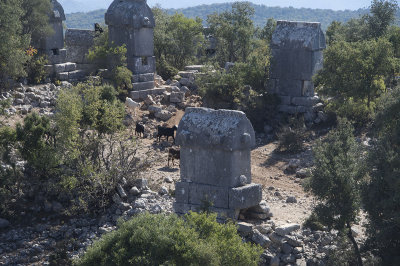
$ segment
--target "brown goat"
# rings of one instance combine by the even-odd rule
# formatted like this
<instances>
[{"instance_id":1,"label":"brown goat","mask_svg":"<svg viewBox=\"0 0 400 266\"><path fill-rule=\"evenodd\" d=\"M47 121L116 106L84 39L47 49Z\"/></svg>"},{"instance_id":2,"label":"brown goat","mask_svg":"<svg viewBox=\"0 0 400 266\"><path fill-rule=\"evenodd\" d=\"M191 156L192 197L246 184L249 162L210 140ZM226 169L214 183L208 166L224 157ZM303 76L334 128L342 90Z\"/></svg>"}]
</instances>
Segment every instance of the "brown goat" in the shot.
<instances>
[{"instance_id":1,"label":"brown goat","mask_svg":"<svg viewBox=\"0 0 400 266\"><path fill-rule=\"evenodd\" d=\"M172 160L172 165L174 165L174 159L179 159L180 161L180 149L178 148L169 148L168 153L168 168L169 166L169 161Z\"/></svg>"}]
</instances>

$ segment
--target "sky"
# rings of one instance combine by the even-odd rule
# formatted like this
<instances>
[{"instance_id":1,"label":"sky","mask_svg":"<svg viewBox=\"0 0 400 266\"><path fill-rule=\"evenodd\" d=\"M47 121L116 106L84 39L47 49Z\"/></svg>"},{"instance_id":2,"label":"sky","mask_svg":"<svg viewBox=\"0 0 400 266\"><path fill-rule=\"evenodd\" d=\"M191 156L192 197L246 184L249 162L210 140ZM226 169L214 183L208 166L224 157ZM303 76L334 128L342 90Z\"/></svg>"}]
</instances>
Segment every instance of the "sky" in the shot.
<instances>
[{"instance_id":1,"label":"sky","mask_svg":"<svg viewBox=\"0 0 400 266\"><path fill-rule=\"evenodd\" d=\"M256 4L262 4L268 6L276 6L287 7L291 6L297 8L303 7L308 8L333 9L334 10L343 10L347 9L354 10L361 8L365 8L369 6L372 0L333 0L329 1L319 0L252 0L250 1ZM113 0L58 0L63 6L66 12L67 13L83 11L85 12L108 7ZM184 8L203 4L207 4L231 2L235 2L235 0L195 0L197 1L189 0L148 0L148 5L153 6L158 3L164 8Z\"/></svg>"}]
</instances>

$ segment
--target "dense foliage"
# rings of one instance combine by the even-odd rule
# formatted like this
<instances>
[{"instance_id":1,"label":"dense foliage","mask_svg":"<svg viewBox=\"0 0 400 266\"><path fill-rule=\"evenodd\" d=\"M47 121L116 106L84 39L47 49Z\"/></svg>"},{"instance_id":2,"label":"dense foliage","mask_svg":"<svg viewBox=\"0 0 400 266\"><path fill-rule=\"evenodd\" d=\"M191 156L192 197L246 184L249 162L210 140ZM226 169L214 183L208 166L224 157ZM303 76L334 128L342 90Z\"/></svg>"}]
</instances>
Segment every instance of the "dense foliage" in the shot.
<instances>
[{"instance_id":1,"label":"dense foliage","mask_svg":"<svg viewBox=\"0 0 400 266\"><path fill-rule=\"evenodd\" d=\"M243 243L234 224L219 224L216 220L216 215L191 213L182 217L174 215L151 215L146 213L137 216L126 222L120 224L117 230L104 236L90 248L80 260L76 261L76 265L183 265L257 265L262 251L261 247L248 243Z\"/></svg>"},{"instance_id":2,"label":"dense foliage","mask_svg":"<svg viewBox=\"0 0 400 266\"><path fill-rule=\"evenodd\" d=\"M251 51L251 40L253 37L255 29L251 18L256 10L247 2L236 2L232 4L232 9L219 13L214 13L208 16L207 23L214 38L216 38L217 45L216 50L216 61L222 66L224 66L225 62L245 62Z\"/></svg>"},{"instance_id":3,"label":"dense foliage","mask_svg":"<svg viewBox=\"0 0 400 266\"><path fill-rule=\"evenodd\" d=\"M309 184L309 188L321 202L315 207L314 211L319 221L331 228L344 232L346 228L349 239L353 244L360 261L361 259L357 244L352 235L351 228L360 210L361 194L360 183L364 175L362 164L362 152L357 144L353 135L354 130L348 121L339 119L337 128L331 131L324 141L319 141L314 149L314 167Z\"/></svg>"},{"instance_id":4,"label":"dense foliage","mask_svg":"<svg viewBox=\"0 0 400 266\"><path fill-rule=\"evenodd\" d=\"M373 0L371 7L371 14L365 15L357 19L353 19L346 23L333 22L327 30L328 46L324 53L324 68L316 75L315 80L318 92L323 96L331 98L329 102L329 109L340 116L345 117L356 122L358 126L362 125L371 120L377 98L389 88L393 88L397 84L395 77L400 68L399 59L395 50L399 45L395 26L389 27L393 22L397 8L397 3L393 1Z\"/></svg>"},{"instance_id":5,"label":"dense foliage","mask_svg":"<svg viewBox=\"0 0 400 266\"><path fill-rule=\"evenodd\" d=\"M0 85L7 85L8 78L12 78L25 77L31 68L26 69L26 63L32 59L27 52L30 44L37 45L38 39L52 33L48 23L48 14L50 11L50 2L46 0L9 0L9 1L0 1Z\"/></svg>"},{"instance_id":6,"label":"dense foliage","mask_svg":"<svg viewBox=\"0 0 400 266\"><path fill-rule=\"evenodd\" d=\"M120 96L123 100L127 96L128 92L127 90L132 88L132 78L133 74L127 67L127 56L126 58L127 49L125 45L121 46L117 46L109 43L108 32L108 28L105 28L104 32L98 34L94 40L94 44L89 50L87 57L91 61L96 65L98 69L107 69L110 71L104 77L111 80L114 85L117 89Z\"/></svg>"},{"instance_id":7,"label":"dense foliage","mask_svg":"<svg viewBox=\"0 0 400 266\"><path fill-rule=\"evenodd\" d=\"M371 172L364 191L365 208L370 219L368 231L370 238L369 244L381 257L385 265L398 265L400 262L400 174L400 145L399 141L400 129L400 91L398 88L382 97L378 105L378 111L375 118L373 135L376 139L370 157Z\"/></svg>"},{"instance_id":8,"label":"dense foliage","mask_svg":"<svg viewBox=\"0 0 400 266\"><path fill-rule=\"evenodd\" d=\"M203 31L202 20L198 18L192 19L188 18L181 14L175 13L177 14L170 15L158 7L152 8L156 23L156 27L154 31L154 42L157 67L157 73L165 79L170 78L177 74L178 69L182 69L186 66L196 61L204 49L205 41Z\"/></svg>"},{"instance_id":9,"label":"dense foliage","mask_svg":"<svg viewBox=\"0 0 400 266\"><path fill-rule=\"evenodd\" d=\"M145 160L140 161L136 156L137 144L125 131L122 123L125 113L123 104L117 99L114 87L107 85L100 85L91 81L60 91L57 102L57 111L54 118L50 118L33 113L25 117L24 122L17 125L15 129L5 126L0 129L0 147L2 168L0 170L0 213L6 216L13 215L13 211L26 208L23 200L34 196L38 193L48 200L56 200L62 203L65 208L64 213L74 213L81 210L92 211L99 211L108 204L116 186L121 180L132 181L136 176L140 168L146 164ZM19 205L15 208L10 208L11 204Z\"/></svg>"}]
</instances>

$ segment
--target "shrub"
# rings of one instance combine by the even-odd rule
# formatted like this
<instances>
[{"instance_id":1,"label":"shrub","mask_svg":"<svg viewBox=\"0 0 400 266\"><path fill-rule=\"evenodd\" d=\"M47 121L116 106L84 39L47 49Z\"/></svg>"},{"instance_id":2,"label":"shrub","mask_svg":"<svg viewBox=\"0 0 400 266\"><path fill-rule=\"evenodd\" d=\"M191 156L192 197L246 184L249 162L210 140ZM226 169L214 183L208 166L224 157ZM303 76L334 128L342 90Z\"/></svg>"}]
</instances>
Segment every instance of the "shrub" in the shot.
<instances>
[{"instance_id":1,"label":"shrub","mask_svg":"<svg viewBox=\"0 0 400 266\"><path fill-rule=\"evenodd\" d=\"M293 153L302 151L304 148L304 141L307 137L304 122L304 117L298 118L291 118L289 121L289 125L283 127L281 131L278 135L279 143L278 150Z\"/></svg>"},{"instance_id":2,"label":"shrub","mask_svg":"<svg viewBox=\"0 0 400 266\"><path fill-rule=\"evenodd\" d=\"M342 117L347 119L353 122L355 127L358 128L364 127L367 124L372 121L372 117L375 106L375 102L371 102L369 108L366 102L361 100L357 101L354 101L353 98L345 99L334 99L329 102L325 110L330 113L334 113L338 117Z\"/></svg>"},{"instance_id":3,"label":"shrub","mask_svg":"<svg viewBox=\"0 0 400 266\"><path fill-rule=\"evenodd\" d=\"M17 124L16 129L17 139L20 144L20 153L23 159L27 160L28 164L34 168L38 173L40 177L44 177L50 173L59 163L56 153L55 142L55 133L50 123L50 119L45 116L40 117L37 113L33 113L24 118L24 124Z\"/></svg>"},{"instance_id":4,"label":"shrub","mask_svg":"<svg viewBox=\"0 0 400 266\"><path fill-rule=\"evenodd\" d=\"M243 243L237 232L236 227L231 223L223 225L216 222L216 215L191 213L181 218L175 215L153 215L147 213L139 215L124 223L119 224L118 230L105 235L100 241L96 242L89 248L84 256L75 262L76 265L257 265L262 251L261 247L248 243Z\"/></svg>"},{"instance_id":5,"label":"shrub","mask_svg":"<svg viewBox=\"0 0 400 266\"><path fill-rule=\"evenodd\" d=\"M35 55L29 58L31 59L27 62L26 68L27 76L27 77L29 84L38 84L42 82L45 78L47 74L45 68L45 66L48 62L45 56L41 56Z\"/></svg>"},{"instance_id":6,"label":"shrub","mask_svg":"<svg viewBox=\"0 0 400 266\"><path fill-rule=\"evenodd\" d=\"M170 64L162 57L159 61L156 62L156 64L157 74L161 76L164 80L167 80L172 78L176 75L177 75L179 71L174 67Z\"/></svg>"}]
</instances>

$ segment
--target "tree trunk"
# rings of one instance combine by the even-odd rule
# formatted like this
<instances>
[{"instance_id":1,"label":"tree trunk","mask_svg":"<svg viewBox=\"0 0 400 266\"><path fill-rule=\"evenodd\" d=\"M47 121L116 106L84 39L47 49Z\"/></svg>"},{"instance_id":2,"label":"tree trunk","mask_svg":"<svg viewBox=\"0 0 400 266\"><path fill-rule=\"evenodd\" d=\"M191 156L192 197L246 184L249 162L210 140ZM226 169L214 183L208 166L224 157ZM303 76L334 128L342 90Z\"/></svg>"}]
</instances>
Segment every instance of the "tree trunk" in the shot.
<instances>
[{"instance_id":1,"label":"tree trunk","mask_svg":"<svg viewBox=\"0 0 400 266\"><path fill-rule=\"evenodd\" d=\"M360 252L358 246L358 245L353 236L350 223L348 221L347 223L348 232L347 235L348 237L352 243L357 257L358 265L359 266L363 266L363 264Z\"/></svg>"}]
</instances>

